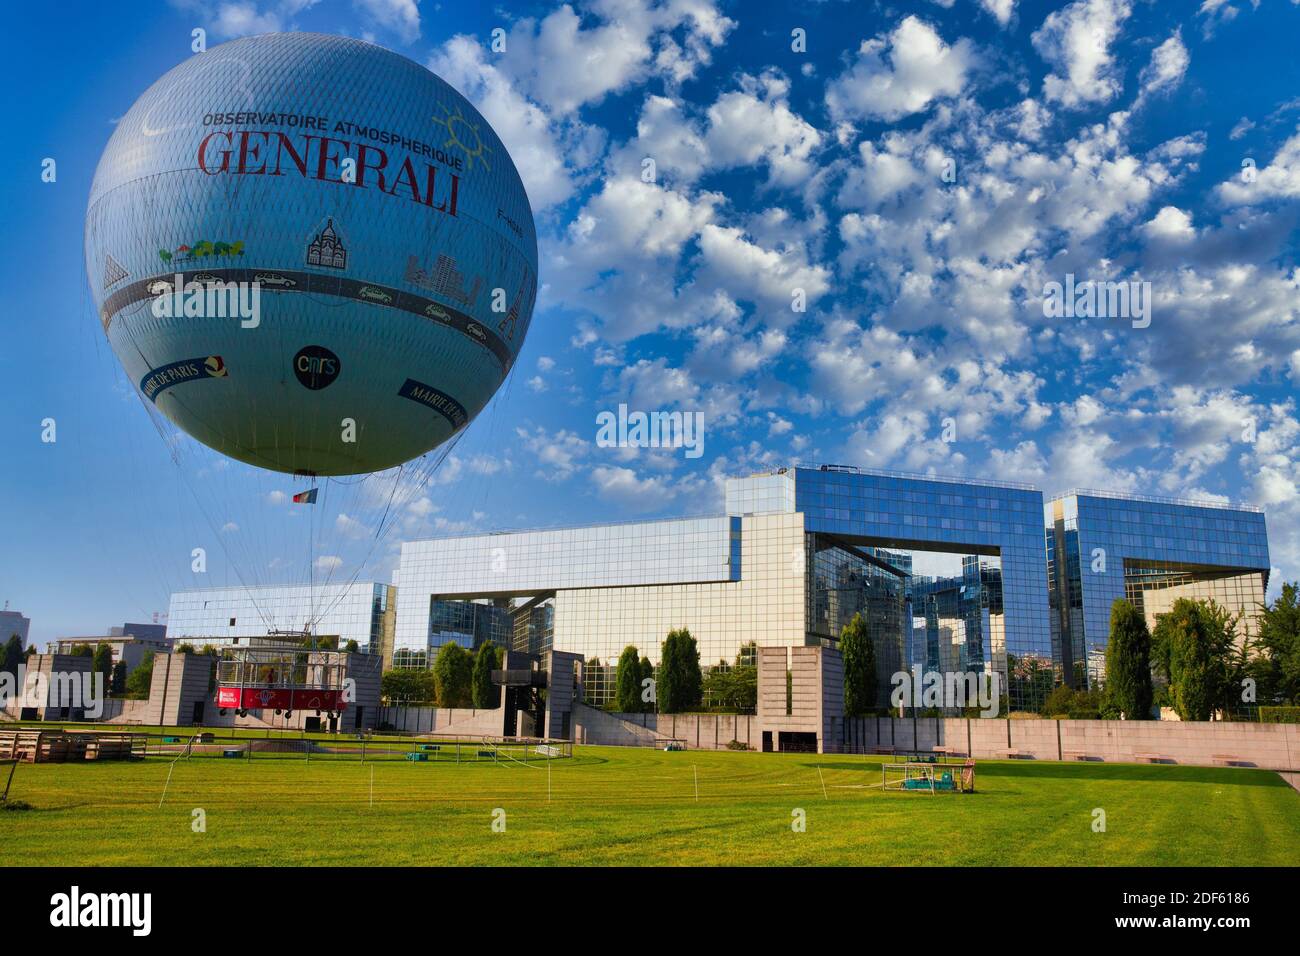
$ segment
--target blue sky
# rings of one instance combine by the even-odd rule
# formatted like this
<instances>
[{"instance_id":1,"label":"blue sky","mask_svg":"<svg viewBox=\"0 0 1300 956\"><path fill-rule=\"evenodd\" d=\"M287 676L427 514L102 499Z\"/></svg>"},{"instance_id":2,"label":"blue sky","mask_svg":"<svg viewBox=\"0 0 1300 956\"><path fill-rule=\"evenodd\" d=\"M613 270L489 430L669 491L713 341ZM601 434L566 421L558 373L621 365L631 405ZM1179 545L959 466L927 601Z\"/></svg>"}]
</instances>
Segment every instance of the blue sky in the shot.
<instances>
[{"instance_id":1,"label":"blue sky","mask_svg":"<svg viewBox=\"0 0 1300 956\"><path fill-rule=\"evenodd\" d=\"M680 0L488 5L379 0L27 5L12 16L1 60L10 97L0 193L4 229L0 428L1 599L30 615L35 639L94 632L165 609L174 587L306 579L314 556L387 580L402 537L720 510L722 477L799 459L1035 482L1048 493L1074 486L1247 501L1266 507L1276 582L1300 577L1300 283L1295 244L1300 205L1300 6L1290 0L1150 3L1125 0L766 4ZM539 229L542 289L530 333L513 375L426 487L411 490L390 534L376 544L377 503L361 489L337 488L313 513L268 510L281 478L236 469L220 475L202 450L184 450L177 465L121 372L92 314L82 261L82 228L90 180L113 123L154 79L187 56L192 28L207 29L210 44L245 33L298 29L362 36L427 65L474 101L507 144L529 191ZM619 405L703 413L705 454L597 447L596 414ZM1150 282L1151 323L1044 316L1043 286L1070 273L1078 280ZM208 550L206 575L191 573L191 548ZM57 182L41 182L43 158L57 159ZM57 442L40 441L45 418L56 420ZM505 30L505 53L489 49L493 29ZM791 49L794 29L805 31L806 53Z\"/></svg>"}]
</instances>

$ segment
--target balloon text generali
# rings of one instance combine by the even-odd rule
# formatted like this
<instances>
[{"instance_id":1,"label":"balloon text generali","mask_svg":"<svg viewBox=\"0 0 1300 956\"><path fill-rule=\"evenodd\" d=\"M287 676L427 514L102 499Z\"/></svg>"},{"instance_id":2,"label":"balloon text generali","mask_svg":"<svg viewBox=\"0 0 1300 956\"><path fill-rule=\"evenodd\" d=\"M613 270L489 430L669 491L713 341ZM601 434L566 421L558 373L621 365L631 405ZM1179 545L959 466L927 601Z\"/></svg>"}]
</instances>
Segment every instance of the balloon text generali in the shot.
<instances>
[{"instance_id":1,"label":"balloon text generali","mask_svg":"<svg viewBox=\"0 0 1300 956\"><path fill-rule=\"evenodd\" d=\"M87 213L84 251L95 304L113 350L142 395L179 428L223 454L266 469L320 475L375 472L425 454L466 426L494 394L517 356L530 322L537 284L537 246L532 212L516 167L483 117L454 89L420 65L374 45L342 37L295 33L239 39L194 56L155 82L120 121L97 168Z\"/></svg>"}]
</instances>

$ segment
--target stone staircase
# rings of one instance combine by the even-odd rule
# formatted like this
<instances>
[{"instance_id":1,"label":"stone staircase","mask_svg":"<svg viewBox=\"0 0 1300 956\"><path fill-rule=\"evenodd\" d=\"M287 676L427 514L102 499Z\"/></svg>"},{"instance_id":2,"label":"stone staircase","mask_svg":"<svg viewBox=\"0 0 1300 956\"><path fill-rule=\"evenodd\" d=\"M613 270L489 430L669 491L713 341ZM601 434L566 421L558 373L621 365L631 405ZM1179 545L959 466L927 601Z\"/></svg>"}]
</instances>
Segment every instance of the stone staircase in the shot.
<instances>
[{"instance_id":1,"label":"stone staircase","mask_svg":"<svg viewBox=\"0 0 1300 956\"><path fill-rule=\"evenodd\" d=\"M574 742L587 745L662 747L668 742L669 738L647 727L575 701L573 709Z\"/></svg>"}]
</instances>

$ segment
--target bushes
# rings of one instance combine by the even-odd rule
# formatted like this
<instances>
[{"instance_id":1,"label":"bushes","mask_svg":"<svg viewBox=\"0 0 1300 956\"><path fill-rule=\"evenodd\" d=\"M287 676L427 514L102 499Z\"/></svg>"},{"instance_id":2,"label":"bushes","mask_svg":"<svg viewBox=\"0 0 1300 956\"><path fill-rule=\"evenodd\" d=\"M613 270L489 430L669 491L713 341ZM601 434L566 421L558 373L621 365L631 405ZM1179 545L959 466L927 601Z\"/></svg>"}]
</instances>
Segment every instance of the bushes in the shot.
<instances>
[{"instance_id":1,"label":"bushes","mask_svg":"<svg viewBox=\"0 0 1300 956\"><path fill-rule=\"evenodd\" d=\"M1119 715L1108 702L1102 693L1096 690L1075 689L1062 685L1055 688L1045 701L1041 711L1042 716L1051 718L1088 719L1117 719Z\"/></svg>"},{"instance_id":2,"label":"bushes","mask_svg":"<svg viewBox=\"0 0 1300 956\"><path fill-rule=\"evenodd\" d=\"M1300 706L1260 706L1258 710L1260 723L1300 724Z\"/></svg>"}]
</instances>

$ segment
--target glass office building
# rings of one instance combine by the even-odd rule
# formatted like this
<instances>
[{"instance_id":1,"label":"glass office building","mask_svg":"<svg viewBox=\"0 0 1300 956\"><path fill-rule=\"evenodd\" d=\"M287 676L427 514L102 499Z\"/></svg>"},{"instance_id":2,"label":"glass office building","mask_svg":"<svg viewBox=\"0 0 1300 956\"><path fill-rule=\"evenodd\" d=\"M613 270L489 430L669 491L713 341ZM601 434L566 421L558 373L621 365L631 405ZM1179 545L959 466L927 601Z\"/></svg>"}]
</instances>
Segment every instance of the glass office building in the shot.
<instances>
[{"instance_id":1,"label":"glass office building","mask_svg":"<svg viewBox=\"0 0 1300 956\"><path fill-rule=\"evenodd\" d=\"M1270 569L1265 519L1262 510L1246 506L1143 496L1127 496L1095 491L1067 491L1045 504L1047 565L1049 573L1052 643L1062 680L1080 688L1104 682L1104 655L1112 603L1126 597L1145 615L1149 627L1181 597L1212 599L1239 618L1238 633L1242 638L1256 634Z\"/></svg>"},{"instance_id":2,"label":"glass office building","mask_svg":"<svg viewBox=\"0 0 1300 956\"><path fill-rule=\"evenodd\" d=\"M1021 484L880 472L842 466L797 466L726 481L725 515L463 536L406 542L402 550L395 641L406 653L428 652L437 602L474 601L511 605L513 649L534 652L546 648L579 653L585 658L584 692L589 702L603 703L613 695L613 665L628 644L656 663L667 632L683 626L696 638L704 667L733 661L748 644L787 646L834 641L855 612L865 616L878 659L878 701L885 702L891 675L905 667L996 674L1011 710L1036 710L1056 683L1094 667L1105 644L1111 600L1136 593L1149 617L1167 607L1177 595L1214 596L1242 607L1264 592L1268 563L1261 512L1110 496L1068 496L1045 505L1040 490ZM942 552L961 557L961 573L935 579L912 575L912 552ZM1118 557L1116 577L1080 576L1098 546Z\"/></svg>"},{"instance_id":3,"label":"glass office building","mask_svg":"<svg viewBox=\"0 0 1300 956\"><path fill-rule=\"evenodd\" d=\"M507 602L471 601L450 601L433 599L430 604L428 650L433 651L448 643L457 643L471 652L490 639L497 647L510 648L513 638L512 610Z\"/></svg>"},{"instance_id":4,"label":"glass office building","mask_svg":"<svg viewBox=\"0 0 1300 956\"><path fill-rule=\"evenodd\" d=\"M914 619L911 623L913 639L909 663L922 671L987 673L996 671L1005 678L1006 654L1000 568L990 559L977 556L962 556L962 574L956 576L911 578L909 594Z\"/></svg>"},{"instance_id":5,"label":"glass office building","mask_svg":"<svg viewBox=\"0 0 1300 956\"><path fill-rule=\"evenodd\" d=\"M395 587L381 583L356 581L348 584L210 588L181 591L171 594L167 626L167 638L199 644L228 644L240 639L267 637L272 631L299 632L309 628L318 636L338 636L340 648L353 639L361 650L383 654L390 661L396 608Z\"/></svg>"}]
</instances>

